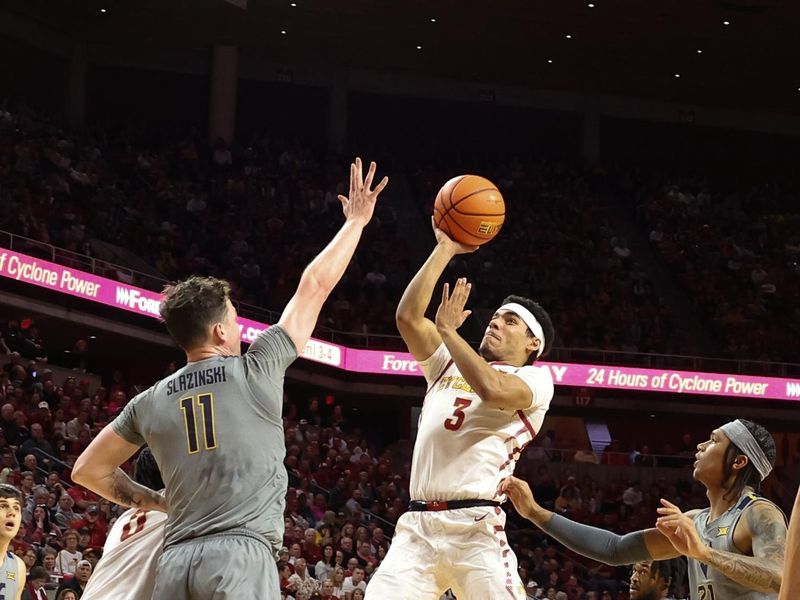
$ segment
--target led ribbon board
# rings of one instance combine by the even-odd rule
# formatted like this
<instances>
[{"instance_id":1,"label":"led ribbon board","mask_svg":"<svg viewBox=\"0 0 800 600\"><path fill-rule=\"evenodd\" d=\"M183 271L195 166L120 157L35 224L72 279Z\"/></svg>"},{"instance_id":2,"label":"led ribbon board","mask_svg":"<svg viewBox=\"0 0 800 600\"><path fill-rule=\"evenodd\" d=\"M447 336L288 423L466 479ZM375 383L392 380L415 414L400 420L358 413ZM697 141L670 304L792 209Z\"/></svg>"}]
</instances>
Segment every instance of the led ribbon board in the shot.
<instances>
[{"instance_id":1,"label":"led ribbon board","mask_svg":"<svg viewBox=\"0 0 800 600\"><path fill-rule=\"evenodd\" d=\"M714 395L740 398L800 400L800 380L783 378L626 367L612 367L586 364L541 362L540 365L550 370L556 385L575 387L614 389L679 394ZM0 276L157 319L161 294L8 250L0 248ZM421 376L417 363L409 353L355 349L311 338L306 346L302 358L353 372L413 376ZM238 319L242 342L250 343L269 325L241 317Z\"/></svg>"}]
</instances>

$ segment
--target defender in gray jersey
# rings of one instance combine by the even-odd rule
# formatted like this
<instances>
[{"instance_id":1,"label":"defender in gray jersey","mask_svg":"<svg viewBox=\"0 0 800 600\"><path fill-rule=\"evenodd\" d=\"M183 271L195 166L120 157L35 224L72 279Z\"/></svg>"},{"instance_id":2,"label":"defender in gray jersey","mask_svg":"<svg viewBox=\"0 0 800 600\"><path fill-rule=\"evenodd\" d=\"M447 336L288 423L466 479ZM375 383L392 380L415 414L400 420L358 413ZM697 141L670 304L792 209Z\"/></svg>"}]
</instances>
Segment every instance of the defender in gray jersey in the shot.
<instances>
[{"instance_id":1,"label":"defender in gray jersey","mask_svg":"<svg viewBox=\"0 0 800 600\"><path fill-rule=\"evenodd\" d=\"M502 481L499 491L508 494L518 512L567 547L590 558L611 565L623 565L641 561L670 559L684 554L688 559L691 599L696 600L775 600L780 589L787 529L784 515L773 503L754 494L754 490L772 469L776 455L774 439L763 427L750 421L735 420L711 432L710 439L698 445L693 477L706 487L710 508L682 513L678 507L663 499L656 528L635 532L622 536L600 529L577 523L544 509L535 502L528 484L513 477Z\"/></svg>"},{"instance_id":2,"label":"defender in gray jersey","mask_svg":"<svg viewBox=\"0 0 800 600\"><path fill-rule=\"evenodd\" d=\"M188 357L186 366L133 399L118 418L100 433L76 462L72 476L76 482L113 501L126 506L167 511L164 553L159 561L153 597L173 600L204 599L280 598L275 559L283 537L283 517L287 478L283 462L285 449L281 413L285 369L306 346L325 299L342 276L373 213L376 199L388 182L387 177L371 190L376 164L372 163L365 178L359 158L351 165L349 197L341 196L346 222L336 236L303 272L298 288L277 325L260 334L244 356L240 356L240 331L226 282L211 278L193 277L166 289L160 310L166 326ZM118 468L146 442L157 460L166 488L165 497L134 482Z\"/></svg>"}]
</instances>

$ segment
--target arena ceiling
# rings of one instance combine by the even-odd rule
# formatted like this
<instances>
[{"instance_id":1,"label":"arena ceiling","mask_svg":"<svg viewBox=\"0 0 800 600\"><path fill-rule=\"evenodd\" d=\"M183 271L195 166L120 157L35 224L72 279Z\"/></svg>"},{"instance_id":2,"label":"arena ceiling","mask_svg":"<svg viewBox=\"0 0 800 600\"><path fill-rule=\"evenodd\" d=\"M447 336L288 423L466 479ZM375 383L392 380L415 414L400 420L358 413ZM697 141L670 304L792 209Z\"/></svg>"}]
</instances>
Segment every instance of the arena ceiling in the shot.
<instances>
[{"instance_id":1,"label":"arena ceiling","mask_svg":"<svg viewBox=\"0 0 800 600\"><path fill-rule=\"evenodd\" d=\"M244 52L278 63L314 63L324 66L353 67L422 74L473 81L521 84L543 89L638 96L705 105L800 114L800 3L796 0L425 0L93 0L0 0L0 5L66 33L83 37L92 43L197 48L220 42L237 44Z\"/></svg>"}]
</instances>

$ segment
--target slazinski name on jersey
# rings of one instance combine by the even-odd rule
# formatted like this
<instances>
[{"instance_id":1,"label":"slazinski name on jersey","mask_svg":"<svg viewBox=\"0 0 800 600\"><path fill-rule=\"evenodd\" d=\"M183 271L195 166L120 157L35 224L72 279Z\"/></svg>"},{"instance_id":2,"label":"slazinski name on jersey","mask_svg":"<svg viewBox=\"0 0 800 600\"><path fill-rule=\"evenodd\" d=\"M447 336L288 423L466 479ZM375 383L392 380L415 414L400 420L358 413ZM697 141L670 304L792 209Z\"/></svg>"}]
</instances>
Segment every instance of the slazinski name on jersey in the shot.
<instances>
[{"instance_id":1,"label":"slazinski name on jersey","mask_svg":"<svg viewBox=\"0 0 800 600\"><path fill-rule=\"evenodd\" d=\"M170 395L183 392L188 389L220 383L227 382L226 375L225 366L217 366L210 368L193 372L189 372L172 379L167 382L167 394Z\"/></svg>"}]
</instances>

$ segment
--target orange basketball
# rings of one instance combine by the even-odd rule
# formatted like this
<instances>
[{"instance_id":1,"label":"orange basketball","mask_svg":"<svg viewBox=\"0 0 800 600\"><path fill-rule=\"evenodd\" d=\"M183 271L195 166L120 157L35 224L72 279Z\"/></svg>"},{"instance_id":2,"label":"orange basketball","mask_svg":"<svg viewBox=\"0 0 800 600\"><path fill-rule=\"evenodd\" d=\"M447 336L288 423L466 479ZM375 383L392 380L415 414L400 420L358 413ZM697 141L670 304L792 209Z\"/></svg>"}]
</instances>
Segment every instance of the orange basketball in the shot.
<instances>
[{"instance_id":1,"label":"orange basketball","mask_svg":"<svg viewBox=\"0 0 800 600\"><path fill-rule=\"evenodd\" d=\"M484 244L495 237L503 225L505 217L505 207L503 198L497 187L488 179L474 175L462 175L447 181L437 194L434 206L434 221L437 227L457 242L472 246Z\"/></svg>"}]
</instances>

